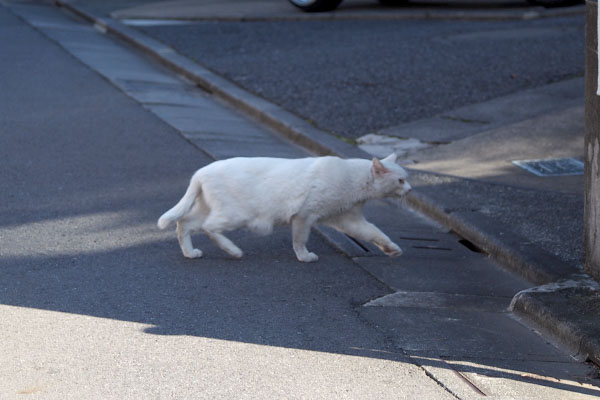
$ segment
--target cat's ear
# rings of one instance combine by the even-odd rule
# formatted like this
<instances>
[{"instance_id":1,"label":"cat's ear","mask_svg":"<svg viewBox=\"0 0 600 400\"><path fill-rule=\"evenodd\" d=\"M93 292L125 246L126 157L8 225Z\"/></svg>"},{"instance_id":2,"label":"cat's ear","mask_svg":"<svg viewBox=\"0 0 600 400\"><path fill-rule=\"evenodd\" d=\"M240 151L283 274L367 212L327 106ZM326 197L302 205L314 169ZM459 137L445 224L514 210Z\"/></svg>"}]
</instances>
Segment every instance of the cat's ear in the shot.
<instances>
[{"instance_id":1,"label":"cat's ear","mask_svg":"<svg viewBox=\"0 0 600 400\"><path fill-rule=\"evenodd\" d=\"M373 158L372 165L372 170L374 175L377 176L381 176L386 173L390 172L377 158Z\"/></svg>"},{"instance_id":2,"label":"cat's ear","mask_svg":"<svg viewBox=\"0 0 600 400\"><path fill-rule=\"evenodd\" d=\"M382 160L383 163L388 163L395 164L397 159L397 156L395 152L393 152L387 157L383 159Z\"/></svg>"}]
</instances>

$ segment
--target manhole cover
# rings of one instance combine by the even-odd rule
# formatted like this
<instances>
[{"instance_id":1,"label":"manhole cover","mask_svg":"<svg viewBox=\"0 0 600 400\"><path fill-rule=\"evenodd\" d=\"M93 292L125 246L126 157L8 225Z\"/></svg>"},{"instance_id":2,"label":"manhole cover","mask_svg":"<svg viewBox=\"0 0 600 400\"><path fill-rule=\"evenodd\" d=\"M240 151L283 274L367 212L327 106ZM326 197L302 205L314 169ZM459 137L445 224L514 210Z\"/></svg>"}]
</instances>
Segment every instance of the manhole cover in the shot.
<instances>
[{"instance_id":1,"label":"manhole cover","mask_svg":"<svg viewBox=\"0 0 600 400\"><path fill-rule=\"evenodd\" d=\"M511 162L516 165L538 176L557 176L576 175L580 175L584 173L584 163L581 161L574 158L559 158L561 159L515 160Z\"/></svg>"}]
</instances>

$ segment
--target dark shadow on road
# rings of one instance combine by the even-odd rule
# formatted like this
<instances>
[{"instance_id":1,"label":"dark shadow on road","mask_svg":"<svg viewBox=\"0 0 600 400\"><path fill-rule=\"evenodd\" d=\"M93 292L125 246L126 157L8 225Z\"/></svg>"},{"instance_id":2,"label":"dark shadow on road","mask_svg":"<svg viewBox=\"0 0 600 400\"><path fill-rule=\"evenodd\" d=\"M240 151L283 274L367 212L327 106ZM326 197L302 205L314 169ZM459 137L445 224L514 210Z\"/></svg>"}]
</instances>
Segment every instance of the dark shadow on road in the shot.
<instances>
[{"instance_id":1,"label":"dark shadow on road","mask_svg":"<svg viewBox=\"0 0 600 400\"><path fill-rule=\"evenodd\" d=\"M239 233L231 236L246 252L245 258L238 260L229 258L202 236L195 238L206 254L204 259L190 260L182 258L174 237L116 249L51 256L4 256L0 262L3 279L0 303L8 305L56 311L153 325L144 332L155 335L189 335L238 342L415 363L425 368L445 368L593 395L600 395L600 389L582 386L567 380L560 370L547 371L547 363L530 363L517 360L477 359L469 360L468 354L444 360L434 355L438 350L434 346L427 350L428 357L414 355L394 346L395 338L383 334L364 318L364 303L389 292L387 288L315 237L311 244L312 249L321 255L320 263L300 264L293 257L288 229L279 229L272 237L258 238ZM431 331L431 327L422 326L420 340L437 337L440 333ZM407 309L408 315L417 312L427 316L428 309ZM465 325L463 335L473 331ZM403 335L400 324L396 334ZM395 313L404 313L396 308Z\"/></svg>"}]
</instances>

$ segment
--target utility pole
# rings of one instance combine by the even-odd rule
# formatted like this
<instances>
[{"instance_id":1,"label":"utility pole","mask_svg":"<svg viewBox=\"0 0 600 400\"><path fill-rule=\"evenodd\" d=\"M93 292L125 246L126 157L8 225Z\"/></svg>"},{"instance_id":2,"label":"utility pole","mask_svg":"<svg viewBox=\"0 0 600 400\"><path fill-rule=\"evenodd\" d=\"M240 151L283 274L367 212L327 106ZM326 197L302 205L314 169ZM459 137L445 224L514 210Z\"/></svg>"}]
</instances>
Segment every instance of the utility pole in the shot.
<instances>
[{"instance_id":1,"label":"utility pole","mask_svg":"<svg viewBox=\"0 0 600 400\"><path fill-rule=\"evenodd\" d=\"M586 50L585 61L586 65L585 88L585 203L584 242L585 256L584 267L585 271L600 282L600 92L598 68L598 0L586 0Z\"/></svg>"}]
</instances>

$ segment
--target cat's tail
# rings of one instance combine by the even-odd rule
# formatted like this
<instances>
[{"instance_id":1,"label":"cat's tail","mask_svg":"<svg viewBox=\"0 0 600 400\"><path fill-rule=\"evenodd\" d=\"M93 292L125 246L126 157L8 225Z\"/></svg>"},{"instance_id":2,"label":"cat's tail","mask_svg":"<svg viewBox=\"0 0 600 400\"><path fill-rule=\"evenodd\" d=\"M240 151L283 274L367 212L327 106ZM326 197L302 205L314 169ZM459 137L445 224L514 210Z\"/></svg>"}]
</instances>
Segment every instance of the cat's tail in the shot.
<instances>
[{"instance_id":1,"label":"cat's tail","mask_svg":"<svg viewBox=\"0 0 600 400\"><path fill-rule=\"evenodd\" d=\"M184 195L178 203L159 218L157 224L160 229L165 229L172 222L177 221L183 217L192 207L197 197L201 192L201 184L198 178L195 175L191 180L189 185Z\"/></svg>"}]
</instances>

